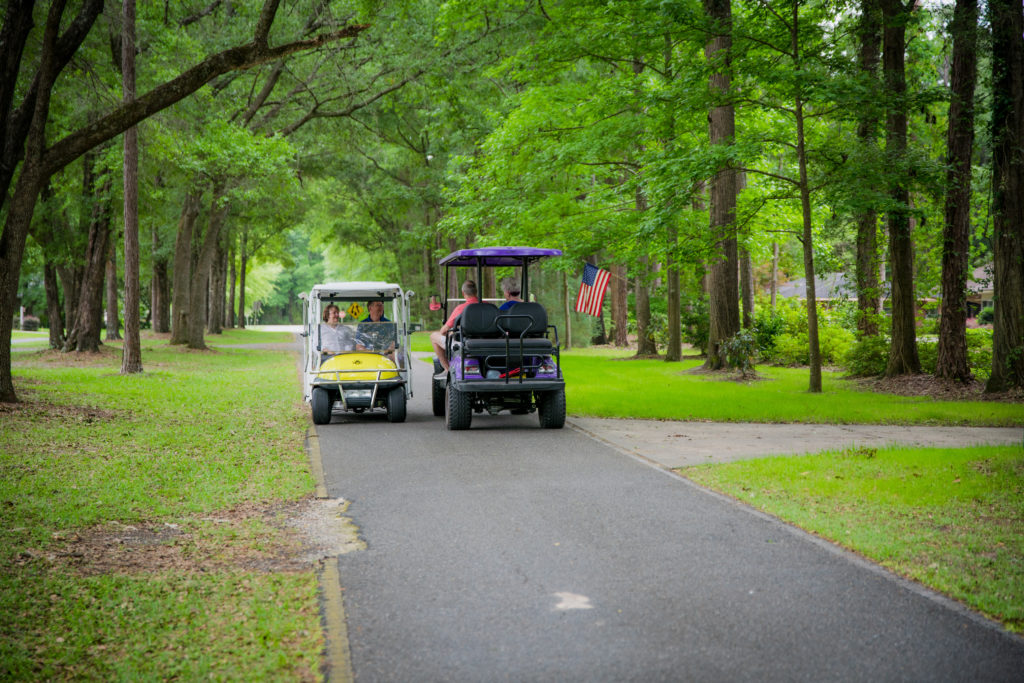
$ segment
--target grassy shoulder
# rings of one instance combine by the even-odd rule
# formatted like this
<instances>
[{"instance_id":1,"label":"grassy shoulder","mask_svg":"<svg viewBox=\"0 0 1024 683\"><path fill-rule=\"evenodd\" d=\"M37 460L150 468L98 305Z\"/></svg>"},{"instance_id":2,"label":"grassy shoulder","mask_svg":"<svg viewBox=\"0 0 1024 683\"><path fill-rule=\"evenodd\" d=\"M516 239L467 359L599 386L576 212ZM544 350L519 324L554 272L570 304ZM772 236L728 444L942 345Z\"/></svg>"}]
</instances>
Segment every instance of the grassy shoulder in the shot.
<instances>
[{"instance_id":1,"label":"grassy shoulder","mask_svg":"<svg viewBox=\"0 0 1024 683\"><path fill-rule=\"evenodd\" d=\"M168 346L164 340L143 339L144 374L120 377L120 347L109 342L100 354L63 354L49 350L20 353L14 358L14 378L22 404L1 404L0 452L0 610L0 679L230 678L256 680L318 680L322 642L314 569L281 561L296 553L294 533L284 525L285 513L310 495L314 486L302 446L307 417L300 400L294 354L279 351L225 348L199 352ZM236 330L217 340L223 344L288 341L290 336Z\"/></svg>"},{"instance_id":2,"label":"grassy shoulder","mask_svg":"<svg viewBox=\"0 0 1024 683\"><path fill-rule=\"evenodd\" d=\"M1020 633L1024 628L1024 448L1015 446L954 449L919 448L855 449L796 457L775 457L728 464L683 468L678 471L700 484L719 491L852 550L896 572L953 597Z\"/></svg>"}]
</instances>

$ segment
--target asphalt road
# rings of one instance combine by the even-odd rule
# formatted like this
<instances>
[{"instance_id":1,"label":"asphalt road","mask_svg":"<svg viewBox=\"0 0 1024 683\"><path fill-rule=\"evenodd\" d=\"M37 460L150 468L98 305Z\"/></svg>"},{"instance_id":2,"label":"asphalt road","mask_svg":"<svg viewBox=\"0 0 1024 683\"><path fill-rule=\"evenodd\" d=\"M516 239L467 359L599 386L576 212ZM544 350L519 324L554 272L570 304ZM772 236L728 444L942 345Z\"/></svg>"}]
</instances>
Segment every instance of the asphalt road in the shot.
<instances>
[{"instance_id":1,"label":"asphalt road","mask_svg":"<svg viewBox=\"0 0 1024 683\"><path fill-rule=\"evenodd\" d=\"M357 681L1001 681L1024 681L1024 642L941 598L786 525L702 489L572 429L539 430L535 416L475 416L471 431L448 433L430 411L427 364L421 364L407 423L391 426L381 415L336 415L330 425L317 427L328 494L351 501L348 511L368 547L338 558L353 668Z\"/></svg>"}]
</instances>

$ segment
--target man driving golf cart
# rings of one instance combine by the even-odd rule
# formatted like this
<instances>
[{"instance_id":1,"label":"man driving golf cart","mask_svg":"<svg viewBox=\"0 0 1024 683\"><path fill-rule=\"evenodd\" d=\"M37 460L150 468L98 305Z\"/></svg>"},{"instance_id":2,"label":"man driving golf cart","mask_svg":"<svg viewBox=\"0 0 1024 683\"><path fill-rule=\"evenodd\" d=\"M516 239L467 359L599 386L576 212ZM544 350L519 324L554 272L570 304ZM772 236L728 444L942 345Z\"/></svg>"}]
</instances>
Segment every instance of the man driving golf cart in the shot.
<instances>
[{"instance_id":1,"label":"man driving golf cart","mask_svg":"<svg viewBox=\"0 0 1024 683\"><path fill-rule=\"evenodd\" d=\"M446 427L451 430L469 429L474 412L495 415L505 410L515 413L537 412L543 428L562 428L565 421L565 386L560 367L560 347L556 326L548 324L547 311L538 303L529 301L529 266L542 259L561 255L561 250L526 247L490 247L455 251L441 260L446 324L431 336L436 353L432 392L432 408L435 416L444 416ZM459 267L475 272L475 282L482 282L484 268L517 268L520 274L519 293L523 300L502 311L492 301L479 301L473 280L467 280L463 288L464 299L447 299L448 285Z\"/></svg>"}]
</instances>

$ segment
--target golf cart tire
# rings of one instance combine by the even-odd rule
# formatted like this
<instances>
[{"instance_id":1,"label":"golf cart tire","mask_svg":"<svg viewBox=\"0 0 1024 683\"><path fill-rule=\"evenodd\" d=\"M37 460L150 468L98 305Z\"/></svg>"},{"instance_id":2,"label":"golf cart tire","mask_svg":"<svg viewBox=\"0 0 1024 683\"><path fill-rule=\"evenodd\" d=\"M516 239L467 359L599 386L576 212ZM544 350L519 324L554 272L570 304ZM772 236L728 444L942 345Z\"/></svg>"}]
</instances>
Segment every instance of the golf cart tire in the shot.
<instances>
[{"instance_id":1,"label":"golf cart tire","mask_svg":"<svg viewBox=\"0 0 1024 683\"><path fill-rule=\"evenodd\" d=\"M445 416L446 420L446 428L449 430L465 430L470 428L472 417L472 409L470 396L468 393L460 391L449 384L446 389L447 407Z\"/></svg>"},{"instance_id":2,"label":"golf cart tire","mask_svg":"<svg viewBox=\"0 0 1024 683\"><path fill-rule=\"evenodd\" d=\"M389 391L386 397L386 402L387 418L390 423L400 423L405 421L407 412L405 390L403 386L396 386Z\"/></svg>"},{"instance_id":3,"label":"golf cart tire","mask_svg":"<svg viewBox=\"0 0 1024 683\"><path fill-rule=\"evenodd\" d=\"M311 403L313 423L319 425L330 423L332 414L332 400L328 391L319 387L313 387L312 392Z\"/></svg>"},{"instance_id":4,"label":"golf cart tire","mask_svg":"<svg viewBox=\"0 0 1024 683\"><path fill-rule=\"evenodd\" d=\"M445 415L446 407L446 394L444 384L437 380L431 379L432 389L432 408L434 417L441 417ZM435 376L442 372L442 367L437 359L433 360Z\"/></svg>"},{"instance_id":5,"label":"golf cart tire","mask_svg":"<svg viewBox=\"0 0 1024 683\"><path fill-rule=\"evenodd\" d=\"M564 388L559 390L540 393L537 394L537 404L540 426L549 429L560 429L565 425L566 409L565 393Z\"/></svg>"}]
</instances>

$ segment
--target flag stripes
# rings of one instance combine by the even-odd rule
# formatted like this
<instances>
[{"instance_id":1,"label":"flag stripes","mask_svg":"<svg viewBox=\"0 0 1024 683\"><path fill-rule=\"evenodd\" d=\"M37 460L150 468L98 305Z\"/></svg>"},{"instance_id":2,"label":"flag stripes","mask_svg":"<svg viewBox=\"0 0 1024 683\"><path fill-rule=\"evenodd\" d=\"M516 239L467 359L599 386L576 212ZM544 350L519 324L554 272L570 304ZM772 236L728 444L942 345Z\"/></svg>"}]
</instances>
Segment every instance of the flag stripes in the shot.
<instances>
[{"instance_id":1,"label":"flag stripes","mask_svg":"<svg viewBox=\"0 0 1024 683\"><path fill-rule=\"evenodd\" d=\"M594 316L600 315L605 293L610 277L610 272L586 262L579 291L576 299L575 310L584 313Z\"/></svg>"}]
</instances>

